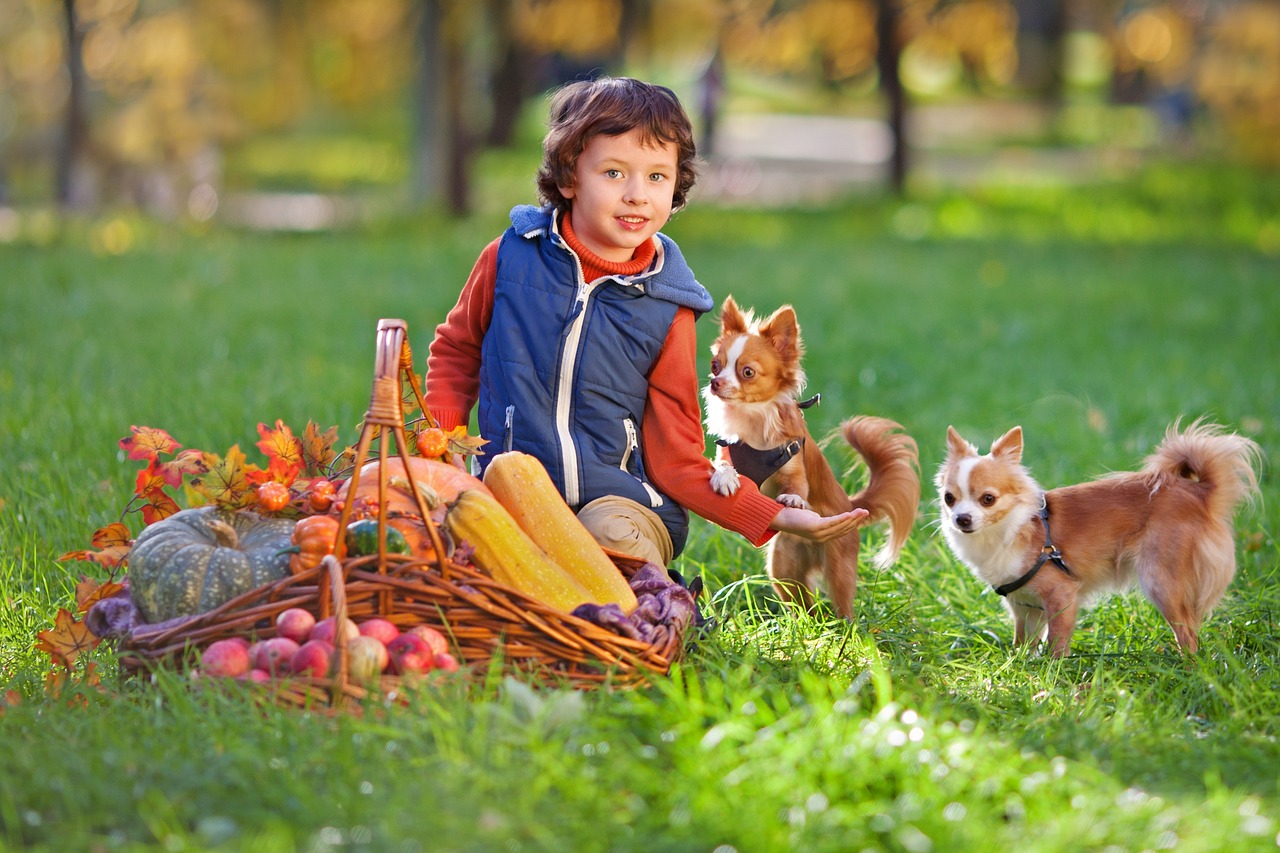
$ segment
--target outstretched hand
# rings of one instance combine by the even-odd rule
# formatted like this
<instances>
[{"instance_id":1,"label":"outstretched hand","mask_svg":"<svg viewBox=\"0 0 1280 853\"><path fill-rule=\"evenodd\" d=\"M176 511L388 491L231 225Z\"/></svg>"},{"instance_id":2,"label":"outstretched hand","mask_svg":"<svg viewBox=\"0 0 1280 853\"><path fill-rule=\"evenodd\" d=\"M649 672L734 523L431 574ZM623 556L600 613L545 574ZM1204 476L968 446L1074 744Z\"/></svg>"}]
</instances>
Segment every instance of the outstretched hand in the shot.
<instances>
[{"instance_id":1,"label":"outstretched hand","mask_svg":"<svg viewBox=\"0 0 1280 853\"><path fill-rule=\"evenodd\" d=\"M772 530L796 535L820 543L838 538L854 531L869 520L869 512L864 509L856 509L834 516L824 517L810 510L784 506L769 526Z\"/></svg>"}]
</instances>

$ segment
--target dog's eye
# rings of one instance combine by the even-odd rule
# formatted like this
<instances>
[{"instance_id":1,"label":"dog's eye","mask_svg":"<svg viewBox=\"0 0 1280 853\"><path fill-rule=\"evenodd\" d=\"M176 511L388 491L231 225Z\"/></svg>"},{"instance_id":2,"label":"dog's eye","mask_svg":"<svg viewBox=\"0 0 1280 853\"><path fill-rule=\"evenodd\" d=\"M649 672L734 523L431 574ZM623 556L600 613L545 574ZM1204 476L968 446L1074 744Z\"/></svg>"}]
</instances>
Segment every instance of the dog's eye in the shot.
<instances>
[{"instance_id":1,"label":"dog's eye","mask_svg":"<svg viewBox=\"0 0 1280 853\"><path fill-rule=\"evenodd\" d=\"M950 492L946 492L944 495L944 503L949 507L955 506L956 501L955 496Z\"/></svg>"},{"instance_id":2,"label":"dog's eye","mask_svg":"<svg viewBox=\"0 0 1280 853\"><path fill-rule=\"evenodd\" d=\"M753 368L749 367L743 367L741 372L743 377L747 379L751 379L755 376L756 372Z\"/></svg>"},{"instance_id":3,"label":"dog's eye","mask_svg":"<svg viewBox=\"0 0 1280 853\"><path fill-rule=\"evenodd\" d=\"M990 493L986 493L981 496L980 501L983 506L988 507L992 506L996 501L996 496Z\"/></svg>"}]
</instances>

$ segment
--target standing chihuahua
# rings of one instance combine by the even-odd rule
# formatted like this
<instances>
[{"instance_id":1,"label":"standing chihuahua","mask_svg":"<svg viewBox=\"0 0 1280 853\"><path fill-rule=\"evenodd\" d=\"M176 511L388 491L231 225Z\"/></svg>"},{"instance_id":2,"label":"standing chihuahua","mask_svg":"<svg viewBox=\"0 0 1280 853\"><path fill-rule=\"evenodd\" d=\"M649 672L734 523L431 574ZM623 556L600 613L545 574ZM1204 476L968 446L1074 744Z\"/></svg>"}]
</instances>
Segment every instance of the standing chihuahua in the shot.
<instances>
[{"instance_id":1,"label":"standing chihuahua","mask_svg":"<svg viewBox=\"0 0 1280 853\"><path fill-rule=\"evenodd\" d=\"M859 508L867 509L871 521L889 521L890 534L874 561L879 569L893 564L914 524L920 497L917 443L897 423L880 417L854 417L841 424L844 439L865 459L871 475L867 487L852 497L846 493L806 426L798 396L806 381L801 362L804 350L794 310L787 304L760 322L728 297L722 306L720 335L712 346L711 380L704 388L708 432L720 439L711 485L720 495L737 492L740 474L754 480L763 492L787 506L807 508L827 517ZM823 544L780 532L770 543L766 565L776 591L785 602L797 601L811 610L814 604L815 577L819 572L838 615L851 620L856 589L859 535L857 531Z\"/></svg>"},{"instance_id":2,"label":"standing chihuahua","mask_svg":"<svg viewBox=\"0 0 1280 853\"><path fill-rule=\"evenodd\" d=\"M1138 584L1170 625L1182 650L1195 653L1202 621L1218 601L1236 571L1232 518L1237 505L1258 493L1256 467L1262 453L1255 442L1199 420L1180 432L1176 421L1139 472L1116 473L1095 481L1045 491L1022 465L1023 438L1020 426L1007 431L984 456L949 426L946 459L937 476L944 536L954 554L1003 597L1014 623L1016 644L1047 638L1054 656L1067 655L1079 608L1094 597Z\"/></svg>"}]
</instances>

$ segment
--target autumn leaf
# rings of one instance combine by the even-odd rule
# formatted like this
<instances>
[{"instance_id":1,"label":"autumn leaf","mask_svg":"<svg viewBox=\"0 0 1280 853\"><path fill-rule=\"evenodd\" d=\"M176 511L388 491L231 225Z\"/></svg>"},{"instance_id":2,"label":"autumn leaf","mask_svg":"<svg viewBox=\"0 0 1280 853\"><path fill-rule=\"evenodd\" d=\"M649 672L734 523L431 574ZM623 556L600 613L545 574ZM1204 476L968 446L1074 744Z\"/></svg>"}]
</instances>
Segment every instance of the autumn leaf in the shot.
<instances>
[{"instance_id":1,"label":"autumn leaf","mask_svg":"<svg viewBox=\"0 0 1280 853\"><path fill-rule=\"evenodd\" d=\"M68 684L71 673L67 670L63 670L55 668L48 673L45 680L45 690L47 695L53 698L60 698ZM78 680L78 684L82 687L91 687L96 689L100 692L105 692L96 670L96 662L90 662ZM87 700L83 692L78 692L68 700L68 707L87 707Z\"/></svg>"},{"instance_id":2,"label":"autumn leaf","mask_svg":"<svg viewBox=\"0 0 1280 853\"><path fill-rule=\"evenodd\" d=\"M113 568L121 562L130 550L132 539L129 528L120 522L114 522L96 531L92 538L92 543L98 550L84 550L69 552L57 558L58 562L73 561L85 561L97 563L107 568Z\"/></svg>"},{"instance_id":3,"label":"autumn leaf","mask_svg":"<svg viewBox=\"0 0 1280 853\"><path fill-rule=\"evenodd\" d=\"M145 467L139 470L135 483L135 495L150 500L152 496L161 493L167 481L158 461L155 457L150 457Z\"/></svg>"},{"instance_id":4,"label":"autumn leaf","mask_svg":"<svg viewBox=\"0 0 1280 853\"><path fill-rule=\"evenodd\" d=\"M471 436L467 434L465 425L460 425L447 432L449 443L449 453L464 455L484 455L480 448L489 442L488 440L477 436Z\"/></svg>"},{"instance_id":5,"label":"autumn leaf","mask_svg":"<svg viewBox=\"0 0 1280 853\"><path fill-rule=\"evenodd\" d=\"M82 575L81 580L76 586L75 593L78 611L84 613L100 600L110 598L125 589L125 584L113 581L101 582L91 577Z\"/></svg>"},{"instance_id":6,"label":"autumn leaf","mask_svg":"<svg viewBox=\"0 0 1280 853\"><path fill-rule=\"evenodd\" d=\"M204 455L202 451L191 449L181 451L174 459L159 464L159 468L166 484L175 488L180 485L184 476L206 473L207 469L203 460Z\"/></svg>"},{"instance_id":7,"label":"autumn leaf","mask_svg":"<svg viewBox=\"0 0 1280 853\"><path fill-rule=\"evenodd\" d=\"M240 450L238 445L232 445L224 459L216 454L205 454L204 461L208 470L205 474L189 481L193 490L207 498L209 502L233 509L245 508L255 500L254 492L247 478L248 470L244 453Z\"/></svg>"},{"instance_id":8,"label":"autumn leaf","mask_svg":"<svg viewBox=\"0 0 1280 853\"><path fill-rule=\"evenodd\" d=\"M251 467L247 471L246 477L251 486L257 486L267 482L275 482L287 486L293 485L300 470L300 464L296 462L289 462L279 457L271 457L267 470Z\"/></svg>"},{"instance_id":9,"label":"autumn leaf","mask_svg":"<svg viewBox=\"0 0 1280 853\"><path fill-rule=\"evenodd\" d=\"M333 447L337 443L338 433L338 426L332 426L322 434L314 421L308 421L301 442L301 452L305 471L312 476L324 473L336 457Z\"/></svg>"},{"instance_id":10,"label":"autumn leaf","mask_svg":"<svg viewBox=\"0 0 1280 853\"><path fill-rule=\"evenodd\" d=\"M146 525L150 525L173 515L180 511L180 507L174 499L162 492L157 492L149 496L148 502L142 506L140 510Z\"/></svg>"},{"instance_id":11,"label":"autumn leaf","mask_svg":"<svg viewBox=\"0 0 1280 853\"><path fill-rule=\"evenodd\" d=\"M101 642L83 622L77 621L71 613L64 608L60 608L55 619L55 628L37 633L38 642L35 649L49 653L55 666L60 664L69 669L81 652L95 648Z\"/></svg>"},{"instance_id":12,"label":"autumn leaf","mask_svg":"<svg viewBox=\"0 0 1280 853\"><path fill-rule=\"evenodd\" d=\"M302 465L302 442L296 438L290 428L278 419L273 430L261 422L257 426L261 440L255 445L273 462L278 459L287 464Z\"/></svg>"},{"instance_id":13,"label":"autumn leaf","mask_svg":"<svg viewBox=\"0 0 1280 853\"><path fill-rule=\"evenodd\" d=\"M182 445L177 442L164 430L143 426L130 426L132 436L120 440L119 446L126 451L129 459L156 459L160 453L169 454Z\"/></svg>"}]
</instances>

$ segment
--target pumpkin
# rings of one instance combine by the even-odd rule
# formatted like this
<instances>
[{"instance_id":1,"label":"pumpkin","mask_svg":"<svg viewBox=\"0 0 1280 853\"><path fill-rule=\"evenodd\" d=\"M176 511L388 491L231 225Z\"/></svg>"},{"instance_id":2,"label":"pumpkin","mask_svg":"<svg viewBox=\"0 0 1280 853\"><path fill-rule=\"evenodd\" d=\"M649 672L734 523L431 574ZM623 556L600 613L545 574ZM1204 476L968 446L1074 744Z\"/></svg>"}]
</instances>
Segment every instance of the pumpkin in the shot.
<instances>
[{"instance_id":1,"label":"pumpkin","mask_svg":"<svg viewBox=\"0 0 1280 853\"><path fill-rule=\"evenodd\" d=\"M477 489L489 495L489 489L477 478L449 463L418 457L409 457L408 475L403 461L399 456L386 459L387 475L386 511L389 517L402 516L422 516L408 484L410 479L416 484L429 510L452 503L464 490ZM378 496L379 470L384 460L374 460L365 464L360 470L357 495L375 501ZM335 500L346 501L351 481L346 481L338 491Z\"/></svg>"},{"instance_id":2,"label":"pumpkin","mask_svg":"<svg viewBox=\"0 0 1280 853\"><path fill-rule=\"evenodd\" d=\"M351 522L348 526L345 535L345 546L349 556L361 556L377 554L379 545L379 524L376 519L368 518ZM396 528L388 524L386 530L386 553L410 554L410 547L405 536Z\"/></svg>"},{"instance_id":3,"label":"pumpkin","mask_svg":"<svg viewBox=\"0 0 1280 853\"><path fill-rule=\"evenodd\" d=\"M294 575L318 566L325 555L333 553L338 537L339 520L335 517L324 515L312 515L299 520L292 530L291 541L297 552L291 555L289 563L290 570Z\"/></svg>"},{"instance_id":4,"label":"pumpkin","mask_svg":"<svg viewBox=\"0 0 1280 853\"><path fill-rule=\"evenodd\" d=\"M131 595L144 621L150 623L206 612L239 595L289 575L290 539L295 522L289 519L265 518L251 511L235 511L209 506L184 510L146 527L135 540L128 559Z\"/></svg>"}]
</instances>

